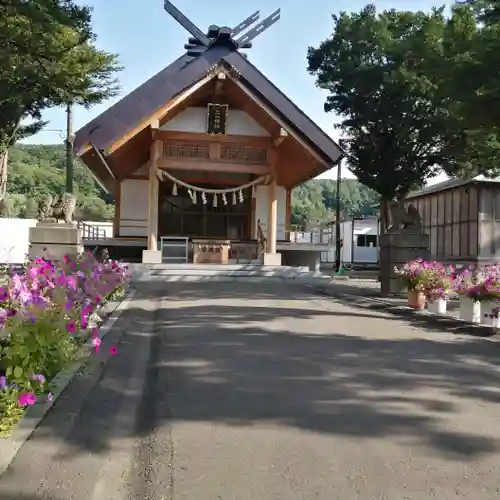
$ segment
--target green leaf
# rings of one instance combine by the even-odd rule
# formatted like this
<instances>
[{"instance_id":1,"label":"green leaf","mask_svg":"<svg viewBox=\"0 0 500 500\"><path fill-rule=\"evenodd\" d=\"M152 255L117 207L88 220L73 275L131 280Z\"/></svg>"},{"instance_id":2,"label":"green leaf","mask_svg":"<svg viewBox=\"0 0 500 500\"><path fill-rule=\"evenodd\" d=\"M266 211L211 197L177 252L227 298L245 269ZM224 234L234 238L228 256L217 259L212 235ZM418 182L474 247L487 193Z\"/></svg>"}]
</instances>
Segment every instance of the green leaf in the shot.
<instances>
[{"instance_id":1,"label":"green leaf","mask_svg":"<svg viewBox=\"0 0 500 500\"><path fill-rule=\"evenodd\" d=\"M23 375L23 368L20 366L16 366L14 369L13 373L15 378L18 379Z\"/></svg>"}]
</instances>

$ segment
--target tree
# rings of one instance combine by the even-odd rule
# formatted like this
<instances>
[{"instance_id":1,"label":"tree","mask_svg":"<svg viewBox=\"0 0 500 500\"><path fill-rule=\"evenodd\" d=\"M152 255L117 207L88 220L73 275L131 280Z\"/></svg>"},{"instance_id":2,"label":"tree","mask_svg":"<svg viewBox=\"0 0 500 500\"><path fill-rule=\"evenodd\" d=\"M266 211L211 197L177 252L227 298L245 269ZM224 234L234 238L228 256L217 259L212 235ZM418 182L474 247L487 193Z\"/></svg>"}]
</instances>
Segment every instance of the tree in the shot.
<instances>
[{"instance_id":1,"label":"tree","mask_svg":"<svg viewBox=\"0 0 500 500\"><path fill-rule=\"evenodd\" d=\"M65 151L63 145L16 145L10 149L10 165L9 194L7 194L1 215L13 217L35 218L37 213L37 202L47 193L57 193L63 191L65 184ZM77 158L75 162L75 194L77 201L76 218L86 220L111 220L114 212L114 206L107 193L104 193L96 183L85 165Z\"/></svg>"},{"instance_id":2,"label":"tree","mask_svg":"<svg viewBox=\"0 0 500 500\"><path fill-rule=\"evenodd\" d=\"M337 197L336 182L331 180L322 180L314 179L294 189L292 199L292 223L302 225L314 220L329 221L334 220ZM375 215L375 207L378 203L379 197L375 192L353 179L344 179L341 184L340 203L342 213L347 218Z\"/></svg>"},{"instance_id":3,"label":"tree","mask_svg":"<svg viewBox=\"0 0 500 500\"><path fill-rule=\"evenodd\" d=\"M76 103L90 106L116 94L117 84L114 75L119 69L116 56L97 49L92 40L94 36L90 26L90 8L77 6L72 0L7 0L0 5L0 194L0 201L5 197L7 178L7 150L20 139L38 132L45 125L41 120L41 113L47 107Z\"/></svg>"},{"instance_id":4,"label":"tree","mask_svg":"<svg viewBox=\"0 0 500 500\"><path fill-rule=\"evenodd\" d=\"M0 57L10 57L13 53L23 57L32 57L40 61L41 67L49 60L60 57L62 53L61 48L57 46L56 39L62 27L78 30L80 37L76 42L76 46L94 38L91 27L91 11L89 7L76 5L73 0L3 0L0 6L2 27L8 27L4 30L0 30Z\"/></svg>"},{"instance_id":5,"label":"tree","mask_svg":"<svg viewBox=\"0 0 500 500\"><path fill-rule=\"evenodd\" d=\"M351 170L361 182L380 194L386 221L388 202L395 199L401 200L413 189L419 187L429 178L438 173L444 160L447 137L444 133L448 114L447 101L442 94L443 88L437 85L431 68L442 59L442 38L446 27L442 9L434 9L431 13L386 11L378 15L373 5L368 5L359 13L342 13L338 16L333 16L334 28L332 36L315 48L311 47L308 52L308 69L317 79L317 85L329 92L325 105L325 111L335 111L342 119L340 127L351 139L347 160Z\"/></svg>"},{"instance_id":6,"label":"tree","mask_svg":"<svg viewBox=\"0 0 500 500\"><path fill-rule=\"evenodd\" d=\"M500 170L500 90L498 85L500 61L500 22L498 1L473 0L460 4L453 5L452 16L447 20L443 38L443 54L442 63L433 68L439 83L442 87L442 95L448 96L449 107L448 138L446 149L447 161L443 162L443 169L451 176L470 177L480 174L491 176L498 175Z\"/></svg>"}]
</instances>

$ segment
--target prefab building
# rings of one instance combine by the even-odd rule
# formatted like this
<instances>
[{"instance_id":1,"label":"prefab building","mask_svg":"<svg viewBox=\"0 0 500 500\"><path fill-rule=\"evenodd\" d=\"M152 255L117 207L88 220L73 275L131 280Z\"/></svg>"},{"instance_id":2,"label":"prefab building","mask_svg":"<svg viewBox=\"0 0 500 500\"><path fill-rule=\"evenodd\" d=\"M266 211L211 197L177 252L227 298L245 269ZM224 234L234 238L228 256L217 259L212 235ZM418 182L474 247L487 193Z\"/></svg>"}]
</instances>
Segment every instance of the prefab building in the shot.
<instances>
[{"instance_id":1,"label":"prefab building","mask_svg":"<svg viewBox=\"0 0 500 500\"><path fill-rule=\"evenodd\" d=\"M373 265L378 263L379 253L379 246L378 242L379 232L379 221L377 217L369 217L362 219L356 219L343 221L340 228L340 236L342 241L341 256L341 263L348 264ZM321 259L323 263L335 263L335 246L331 246L333 247L327 251L322 252ZM331 241L335 243L335 227L333 224L332 231Z\"/></svg>"},{"instance_id":2,"label":"prefab building","mask_svg":"<svg viewBox=\"0 0 500 500\"><path fill-rule=\"evenodd\" d=\"M424 188L409 195L406 200L417 208L421 216L424 230L430 236L430 254L433 259L464 265L479 265L494 262L500 259L500 178L494 179L486 179L482 175L469 180L450 180Z\"/></svg>"}]
</instances>

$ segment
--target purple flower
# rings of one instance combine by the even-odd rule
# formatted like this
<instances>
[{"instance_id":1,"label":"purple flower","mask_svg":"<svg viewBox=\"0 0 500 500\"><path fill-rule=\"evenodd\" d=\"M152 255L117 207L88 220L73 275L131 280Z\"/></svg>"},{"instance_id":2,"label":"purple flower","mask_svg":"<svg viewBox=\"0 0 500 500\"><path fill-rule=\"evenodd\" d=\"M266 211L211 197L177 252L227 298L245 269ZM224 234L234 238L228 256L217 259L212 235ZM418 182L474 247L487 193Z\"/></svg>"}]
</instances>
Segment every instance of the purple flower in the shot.
<instances>
[{"instance_id":1,"label":"purple flower","mask_svg":"<svg viewBox=\"0 0 500 500\"><path fill-rule=\"evenodd\" d=\"M46 380L43 374L35 374L31 376L32 380L37 381L43 384L45 381Z\"/></svg>"},{"instance_id":2,"label":"purple flower","mask_svg":"<svg viewBox=\"0 0 500 500\"><path fill-rule=\"evenodd\" d=\"M5 390L7 387L7 380L5 376L0 376L0 390Z\"/></svg>"}]
</instances>

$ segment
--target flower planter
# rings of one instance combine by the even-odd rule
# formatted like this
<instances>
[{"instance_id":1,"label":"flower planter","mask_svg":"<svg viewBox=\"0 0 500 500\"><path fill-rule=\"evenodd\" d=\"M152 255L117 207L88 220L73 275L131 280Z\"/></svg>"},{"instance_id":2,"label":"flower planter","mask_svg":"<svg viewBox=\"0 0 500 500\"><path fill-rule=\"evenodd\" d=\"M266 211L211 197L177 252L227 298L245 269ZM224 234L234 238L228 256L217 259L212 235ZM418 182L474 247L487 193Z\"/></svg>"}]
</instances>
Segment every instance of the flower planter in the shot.
<instances>
[{"instance_id":1,"label":"flower planter","mask_svg":"<svg viewBox=\"0 0 500 500\"><path fill-rule=\"evenodd\" d=\"M427 304L428 312L434 314L442 314L440 315L446 314L447 306L447 300L444 298L435 298L433 299L429 299Z\"/></svg>"},{"instance_id":2,"label":"flower planter","mask_svg":"<svg viewBox=\"0 0 500 500\"><path fill-rule=\"evenodd\" d=\"M460 319L472 323L480 323L481 319L481 306L480 302L472 300L472 299L466 296L460 296Z\"/></svg>"},{"instance_id":3,"label":"flower planter","mask_svg":"<svg viewBox=\"0 0 500 500\"><path fill-rule=\"evenodd\" d=\"M425 306L426 299L424 294L421 292L413 290L412 290L408 292L408 307L418 310L423 310Z\"/></svg>"},{"instance_id":4,"label":"flower planter","mask_svg":"<svg viewBox=\"0 0 500 500\"><path fill-rule=\"evenodd\" d=\"M498 305L498 301L481 301L481 323L488 326L499 327L499 322L498 313L494 310Z\"/></svg>"}]
</instances>

